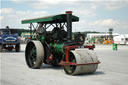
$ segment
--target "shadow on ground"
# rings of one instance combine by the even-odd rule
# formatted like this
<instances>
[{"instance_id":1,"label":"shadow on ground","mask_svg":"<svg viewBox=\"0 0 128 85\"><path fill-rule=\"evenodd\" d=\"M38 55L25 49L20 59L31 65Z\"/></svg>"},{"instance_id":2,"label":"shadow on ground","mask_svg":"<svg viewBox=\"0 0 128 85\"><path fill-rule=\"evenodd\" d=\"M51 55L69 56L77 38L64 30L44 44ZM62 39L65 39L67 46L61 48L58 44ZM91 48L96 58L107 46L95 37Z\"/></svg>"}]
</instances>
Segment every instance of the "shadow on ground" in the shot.
<instances>
[{"instance_id":1,"label":"shadow on ground","mask_svg":"<svg viewBox=\"0 0 128 85\"><path fill-rule=\"evenodd\" d=\"M74 76L91 76L98 75L96 76L100 75L104 75L106 74L102 71L97 71L93 73L83 74L79 74Z\"/></svg>"},{"instance_id":2,"label":"shadow on ground","mask_svg":"<svg viewBox=\"0 0 128 85\"><path fill-rule=\"evenodd\" d=\"M0 52L1 53L23 53L25 51L21 50L20 52L16 52L15 50L10 51L8 50L2 50L2 52Z\"/></svg>"},{"instance_id":3,"label":"shadow on ground","mask_svg":"<svg viewBox=\"0 0 128 85\"><path fill-rule=\"evenodd\" d=\"M39 69L52 69L59 70L63 70L63 67L61 66L55 67L51 65L43 64L41 68Z\"/></svg>"},{"instance_id":4,"label":"shadow on ground","mask_svg":"<svg viewBox=\"0 0 128 85\"><path fill-rule=\"evenodd\" d=\"M51 65L43 64L41 68L40 67L41 70L46 69L46 70L49 69L59 70L63 70L63 66L57 67L55 67ZM102 71L97 71L93 73L84 74L72 75L75 76L89 76L100 75L104 75L106 74Z\"/></svg>"}]
</instances>

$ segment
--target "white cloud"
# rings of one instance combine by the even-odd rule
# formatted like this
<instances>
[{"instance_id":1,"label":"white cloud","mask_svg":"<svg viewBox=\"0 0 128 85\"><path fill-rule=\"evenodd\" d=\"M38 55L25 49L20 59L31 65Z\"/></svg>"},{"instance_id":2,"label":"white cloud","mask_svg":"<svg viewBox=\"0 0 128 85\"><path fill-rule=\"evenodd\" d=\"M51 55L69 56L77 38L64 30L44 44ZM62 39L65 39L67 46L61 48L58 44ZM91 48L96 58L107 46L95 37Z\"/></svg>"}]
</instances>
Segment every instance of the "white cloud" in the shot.
<instances>
[{"instance_id":1,"label":"white cloud","mask_svg":"<svg viewBox=\"0 0 128 85\"><path fill-rule=\"evenodd\" d=\"M116 19L117 20L113 19L105 19L103 20L98 20L91 22L87 22L85 23L88 28L93 28L93 30L103 32L107 32L109 28L113 28L114 30L114 32L121 33L128 33L127 31L128 27L128 23L127 25L128 21L123 21Z\"/></svg>"},{"instance_id":2,"label":"white cloud","mask_svg":"<svg viewBox=\"0 0 128 85\"><path fill-rule=\"evenodd\" d=\"M0 21L3 20L4 17L2 16L0 16Z\"/></svg>"},{"instance_id":3,"label":"white cloud","mask_svg":"<svg viewBox=\"0 0 128 85\"><path fill-rule=\"evenodd\" d=\"M22 3L26 0L11 0L12 2L17 3Z\"/></svg>"},{"instance_id":4,"label":"white cloud","mask_svg":"<svg viewBox=\"0 0 128 85\"><path fill-rule=\"evenodd\" d=\"M45 16L47 15L47 12L43 11L31 11L27 10L29 11L15 11L15 14L23 19L28 18L33 18ZM14 14L13 13L13 15L14 15Z\"/></svg>"},{"instance_id":5,"label":"white cloud","mask_svg":"<svg viewBox=\"0 0 128 85\"><path fill-rule=\"evenodd\" d=\"M80 16L89 17L96 16L96 12L97 6L92 5L92 3L91 2L87 2L87 3L83 1L84 2L78 2L72 1L74 2L70 1L66 1L68 2L62 1L62 3L56 4L51 4L53 5L46 3L38 3L40 4L36 3L33 3L32 6L33 7L37 9L51 10L52 12L54 10L58 12L59 13L65 13L65 11L69 11L69 10L73 11L73 14Z\"/></svg>"},{"instance_id":6,"label":"white cloud","mask_svg":"<svg viewBox=\"0 0 128 85\"><path fill-rule=\"evenodd\" d=\"M11 0L12 2L20 4L20 3L24 3L34 1L36 0Z\"/></svg>"},{"instance_id":7,"label":"white cloud","mask_svg":"<svg viewBox=\"0 0 128 85\"><path fill-rule=\"evenodd\" d=\"M13 9L13 12L8 12L8 14L5 14L5 11L0 18L1 26L0 27L11 26L9 27L20 28L27 26L26 25L22 25L21 22L21 20L29 18L34 18L44 16L48 15L47 14L47 12L43 11L28 11L30 10L26 11L21 11Z\"/></svg>"},{"instance_id":8,"label":"white cloud","mask_svg":"<svg viewBox=\"0 0 128 85\"><path fill-rule=\"evenodd\" d=\"M57 4L63 1L61 0L38 0L43 3L45 2L46 3L53 4Z\"/></svg>"},{"instance_id":9,"label":"white cloud","mask_svg":"<svg viewBox=\"0 0 128 85\"><path fill-rule=\"evenodd\" d=\"M73 31L82 31L80 32L87 31L93 31L104 32L108 32L109 27L110 28L113 28L115 33L120 33L125 34L123 33L128 33L127 29L128 31L128 23L127 25L128 21L123 21L116 19L117 20L113 19L109 19L97 20L92 21L84 20L84 19L76 23L73 23Z\"/></svg>"},{"instance_id":10,"label":"white cloud","mask_svg":"<svg viewBox=\"0 0 128 85\"><path fill-rule=\"evenodd\" d=\"M119 24L119 22L115 20L111 19L106 19L104 20L99 20L95 21L92 23L90 23L90 25L94 25L107 26L113 26Z\"/></svg>"},{"instance_id":11,"label":"white cloud","mask_svg":"<svg viewBox=\"0 0 128 85\"><path fill-rule=\"evenodd\" d=\"M47 0L48 1L44 0L39 0L35 2L31 2L30 5L32 7L35 9L47 9L45 8L51 9L56 8L61 6L62 8L62 6L65 2L66 1L61 1ZM50 1L51 1L51 2L50 3Z\"/></svg>"},{"instance_id":12,"label":"white cloud","mask_svg":"<svg viewBox=\"0 0 128 85\"><path fill-rule=\"evenodd\" d=\"M51 4L56 4L65 2L70 1L76 2L77 1L84 1L82 0L64 0L66 1L60 0L11 0L12 2L17 3L22 3L31 2L38 3L42 3L46 4L44 3Z\"/></svg>"},{"instance_id":13,"label":"white cloud","mask_svg":"<svg viewBox=\"0 0 128 85\"><path fill-rule=\"evenodd\" d=\"M92 17L96 16L96 9L90 7L90 8L84 6L82 7L75 8L73 7L64 9L63 12L68 11L66 10L70 10L73 11L73 15L74 14L81 17Z\"/></svg>"},{"instance_id":14,"label":"white cloud","mask_svg":"<svg viewBox=\"0 0 128 85\"><path fill-rule=\"evenodd\" d=\"M13 12L15 11L11 8L1 8L0 10L0 14L8 14Z\"/></svg>"},{"instance_id":15,"label":"white cloud","mask_svg":"<svg viewBox=\"0 0 128 85\"><path fill-rule=\"evenodd\" d=\"M94 6L101 7L107 10L117 10L123 8L128 8L128 0L102 0L98 1L92 1L92 3Z\"/></svg>"},{"instance_id":16,"label":"white cloud","mask_svg":"<svg viewBox=\"0 0 128 85\"><path fill-rule=\"evenodd\" d=\"M1 26L1 21L3 20L3 16L0 16L0 28Z\"/></svg>"},{"instance_id":17,"label":"white cloud","mask_svg":"<svg viewBox=\"0 0 128 85\"><path fill-rule=\"evenodd\" d=\"M108 1L105 3L104 4L105 9L112 10L116 10L124 7L128 7L128 1Z\"/></svg>"}]
</instances>

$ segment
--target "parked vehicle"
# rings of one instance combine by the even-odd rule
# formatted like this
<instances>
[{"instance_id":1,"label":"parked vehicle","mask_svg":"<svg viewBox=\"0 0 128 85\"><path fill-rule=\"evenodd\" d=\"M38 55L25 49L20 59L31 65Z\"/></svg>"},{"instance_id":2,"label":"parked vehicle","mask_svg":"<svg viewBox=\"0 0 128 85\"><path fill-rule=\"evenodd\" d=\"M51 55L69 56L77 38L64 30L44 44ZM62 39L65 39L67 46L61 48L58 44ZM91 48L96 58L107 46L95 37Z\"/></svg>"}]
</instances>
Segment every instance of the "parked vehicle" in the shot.
<instances>
[{"instance_id":1,"label":"parked vehicle","mask_svg":"<svg viewBox=\"0 0 128 85\"><path fill-rule=\"evenodd\" d=\"M122 44L126 45L127 44L128 46L128 34L124 35L120 35L113 38L114 39L114 43L117 44Z\"/></svg>"},{"instance_id":2,"label":"parked vehicle","mask_svg":"<svg viewBox=\"0 0 128 85\"><path fill-rule=\"evenodd\" d=\"M4 29L0 29L0 51L1 53L3 49L5 49L10 50L15 49L16 52L19 52L20 50L20 42L18 38L18 33L17 35L16 30L14 31L13 29L13 31L10 29L6 29L8 28Z\"/></svg>"}]
</instances>

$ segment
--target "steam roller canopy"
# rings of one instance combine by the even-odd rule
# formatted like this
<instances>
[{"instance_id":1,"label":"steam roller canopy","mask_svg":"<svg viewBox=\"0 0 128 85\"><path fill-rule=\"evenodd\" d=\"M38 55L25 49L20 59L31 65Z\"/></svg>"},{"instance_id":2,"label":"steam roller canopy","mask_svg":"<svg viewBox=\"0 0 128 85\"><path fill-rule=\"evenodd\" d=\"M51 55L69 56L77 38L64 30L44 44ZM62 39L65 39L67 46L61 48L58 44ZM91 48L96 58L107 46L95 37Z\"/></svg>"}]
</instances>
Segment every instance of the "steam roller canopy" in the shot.
<instances>
[{"instance_id":1,"label":"steam roller canopy","mask_svg":"<svg viewBox=\"0 0 128 85\"><path fill-rule=\"evenodd\" d=\"M68 74L73 75L80 74L91 73L95 72L98 66L98 64L91 64L92 63L97 63L98 61L98 59L94 51L92 50L84 49L86 48L82 49L81 48L79 49L71 50L70 53L69 57L69 61L72 62L76 63L78 65L65 65L64 67L64 71ZM89 62L90 64L88 64Z\"/></svg>"}]
</instances>

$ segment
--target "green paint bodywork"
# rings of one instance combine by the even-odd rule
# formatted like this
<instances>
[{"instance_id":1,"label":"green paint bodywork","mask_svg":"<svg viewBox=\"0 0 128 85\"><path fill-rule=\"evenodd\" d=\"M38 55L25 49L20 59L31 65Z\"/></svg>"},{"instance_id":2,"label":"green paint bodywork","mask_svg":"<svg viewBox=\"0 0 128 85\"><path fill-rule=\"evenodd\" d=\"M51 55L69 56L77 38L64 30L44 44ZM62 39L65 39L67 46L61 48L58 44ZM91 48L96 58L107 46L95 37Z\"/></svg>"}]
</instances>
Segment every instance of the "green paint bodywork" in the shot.
<instances>
[{"instance_id":1,"label":"green paint bodywork","mask_svg":"<svg viewBox=\"0 0 128 85\"><path fill-rule=\"evenodd\" d=\"M66 14L58 14L60 15L55 15L51 16L43 17L32 19L30 19L22 20L22 24L35 23L40 23L38 22L47 23L57 23L66 22ZM72 22L79 21L79 17L72 15Z\"/></svg>"},{"instance_id":2,"label":"green paint bodywork","mask_svg":"<svg viewBox=\"0 0 128 85\"><path fill-rule=\"evenodd\" d=\"M36 37L32 36L32 40L36 40Z\"/></svg>"},{"instance_id":3,"label":"green paint bodywork","mask_svg":"<svg viewBox=\"0 0 128 85\"><path fill-rule=\"evenodd\" d=\"M44 42L45 38L43 35L38 35L38 40L41 40L39 41ZM37 37L34 35L32 35L32 40L37 40Z\"/></svg>"},{"instance_id":4,"label":"green paint bodywork","mask_svg":"<svg viewBox=\"0 0 128 85\"><path fill-rule=\"evenodd\" d=\"M43 42L44 42L45 38L43 35L38 35L38 39Z\"/></svg>"},{"instance_id":5,"label":"green paint bodywork","mask_svg":"<svg viewBox=\"0 0 128 85\"><path fill-rule=\"evenodd\" d=\"M64 43L58 44L54 43L50 43L50 46L53 47L55 52L58 53L64 53L63 48L64 47Z\"/></svg>"}]
</instances>

